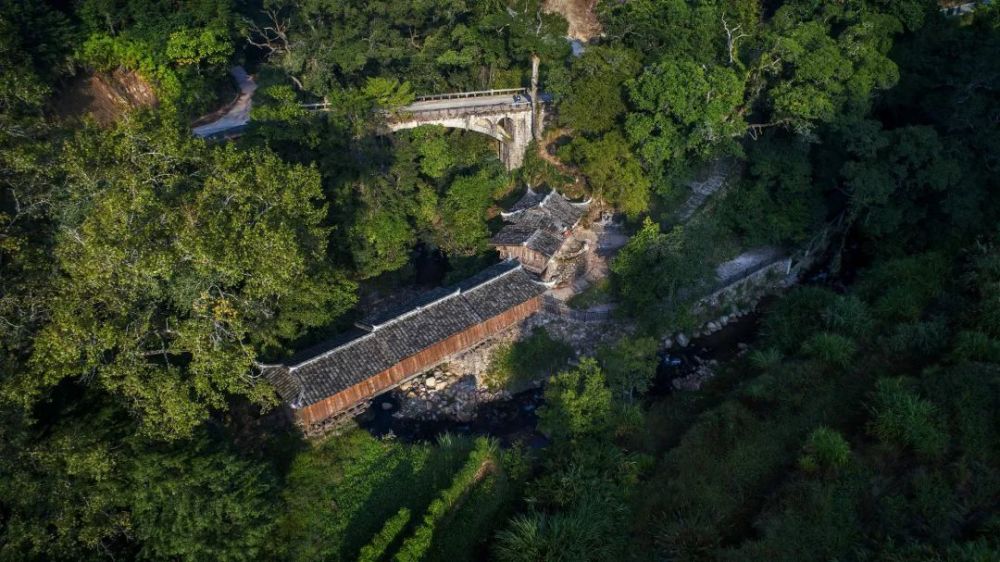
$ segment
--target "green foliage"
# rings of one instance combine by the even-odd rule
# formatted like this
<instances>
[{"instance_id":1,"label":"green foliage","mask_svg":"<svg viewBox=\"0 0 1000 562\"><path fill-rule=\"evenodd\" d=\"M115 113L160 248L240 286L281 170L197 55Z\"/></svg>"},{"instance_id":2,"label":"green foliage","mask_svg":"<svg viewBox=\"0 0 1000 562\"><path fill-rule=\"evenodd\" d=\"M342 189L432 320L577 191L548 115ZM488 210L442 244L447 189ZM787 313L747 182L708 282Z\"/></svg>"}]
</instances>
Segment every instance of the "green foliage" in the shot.
<instances>
[{"instance_id":1,"label":"green foliage","mask_svg":"<svg viewBox=\"0 0 1000 562\"><path fill-rule=\"evenodd\" d=\"M649 203L651 184L625 140L618 132L611 132L597 140L589 140L582 137L576 138L568 148L571 159L579 164L594 194L604 199L631 217L637 217L646 211Z\"/></svg>"},{"instance_id":2,"label":"green foliage","mask_svg":"<svg viewBox=\"0 0 1000 562\"><path fill-rule=\"evenodd\" d=\"M606 384L605 376L598 363L594 359L586 358L574 370L561 372L551 379L545 391L546 405L539 409L539 427L555 440L588 438L601 436L610 430L612 421L612 395Z\"/></svg>"},{"instance_id":3,"label":"green foliage","mask_svg":"<svg viewBox=\"0 0 1000 562\"><path fill-rule=\"evenodd\" d=\"M547 90L557 97L559 122L577 131L590 134L607 132L614 127L618 118L626 112L626 106L621 85L639 71L639 66L633 54L626 49L595 46L588 49L579 57L574 59L568 70L556 67L549 78Z\"/></svg>"},{"instance_id":4,"label":"green foliage","mask_svg":"<svg viewBox=\"0 0 1000 562\"><path fill-rule=\"evenodd\" d=\"M239 151L232 147L209 148L166 128L143 129L137 121L112 132L86 131L64 154L66 186L58 195L60 234L55 240L54 254L61 274L53 282L59 293L49 304L48 321L37 336L31 363L39 376L24 376L4 394L28 406L43 390L88 371L92 383L122 400L143 422L143 431L162 438L185 437L216 408L224 407L227 395L240 394L260 403L270 403L271 390L248 377L259 354L303 333L304 328L327 323L354 303L354 286L324 262L327 229L319 225L326 213L320 203L319 175L313 169L285 164L268 151ZM191 174L192 167L202 167L202 174Z\"/></svg>"},{"instance_id":5,"label":"green foliage","mask_svg":"<svg viewBox=\"0 0 1000 562\"><path fill-rule=\"evenodd\" d=\"M450 254L465 256L476 254L485 248L489 233L485 223L486 212L495 197L506 184L506 179L497 168L486 168L473 175L465 175L457 177L448 188L441 202L441 218L446 228L439 233L439 246Z\"/></svg>"},{"instance_id":6,"label":"green foliage","mask_svg":"<svg viewBox=\"0 0 1000 562\"><path fill-rule=\"evenodd\" d=\"M83 0L77 8L86 36L77 54L81 61L100 70L110 70L121 67L136 71L155 85L161 104L186 111L205 108L205 104L215 101L204 75L208 73L220 75L234 53L235 17L232 0L208 0L176 6L142 0L107 1L103 0Z\"/></svg>"},{"instance_id":7,"label":"green foliage","mask_svg":"<svg viewBox=\"0 0 1000 562\"><path fill-rule=\"evenodd\" d=\"M777 32L770 55L778 58L783 78L768 95L773 110L772 121L785 123L800 131L808 131L814 122L831 122L842 112L867 110L873 91L890 87L898 80L898 67L886 56L891 44L890 35L899 31L898 23L884 16L863 14L859 17L830 8L831 14L844 29L832 34L829 21L798 21L794 13L796 7L789 5L780 9L775 17Z\"/></svg>"},{"instance_id":8,"label":"green foliage","mask_svg":"<svg viewBox=\"0 0 1000 562\"><path fill-rule=\"evenodd\" d=\"M812 180L812 167L808 159L808 145L801 142L773 141L769 136L752 143L748 152L749 168L741 184L727 194L721 205L722 218L749 246L800 243L813 233L822 218L823 201Z\"/></svg>"},{"instance_id":9,"label":"green foliage","mask_svg":"<svg viewBox=\"0 0 1000 562\"><path fill-rule=\"evenodd\" d=\"M623 338L612 346L604 346L598 350L597 357L606 376L609 387L617 399L629 402L635 400L649 389L655 376L659 360L657 353L659 347L656 339L648 337L640 338Z\"/></svg>"},{"instance_id":10,"label":"green foliage","mask_svg":"<svg viewBox=\"0 0 1000 562\"><path fill-rule=\"evenodd\" d=\"M274 25L267 14L253 13L256 26L249 34L256 43L269 41L273 46L272 60L290 75L298 77L306 90L322 97L339 88L360 88L371 78L411 82L415 91L431 93L520 86L521 72L528 66L531 53L537 53L548 60L562 60L568 50L563 39L567 25L560 16L543 12L538 0L513 3L475 3L462 0L434 0L417 4L388 1L357 1L309 0L295 3L277 2L272 4L279 22L287 22L287 36L277 40L265 28Z\"/></svg>"},{"instance_id":11,"label":"green foliage","mask_svg":"<svg viewBox=\"0 0 1000 562\"><path fill-rule=\"evenodd\" d=\"M825 308L822 313L823 324L829 330L833 332L860 342L864 342L874 334L875 328L875 322L866 303L855 295L844 295L838 297Z\"/></svg>"},{"instance_id":12,"label":"green foliage","mask_svg":"<svg viewBox=\"0 0 1000 562\"><path fill-rule=\"evenodd\" d=\"M411 84L394 79L375 77L368 79L363 89L363 93L374 101L376 107L387 110L395 110L411 103L415 97Z\"/></svg>"},{"instance_id":13,"label":"green foliage","mask_svg":"<svg viewBox=\"0 0 1000 562\"><path fill-rule=\"evenodd\" d=\"M200 64L215 65L221 65L227 63L232 53L233 47L225 32L220 30L205 29L198 32L191 29L182 29L171 34L166 47L166 56L179 65L196 65Z\"/></svg>"},{"instance_id":14,"label":"green foliage","mask_svg":"<svg viewBox=\"0 0 1000 562\"><path fill-rule=\"evenodd\" d=\"M786 353L797 351L810 332L817 328L825 310L831 309L838 297L831 291L824 288L807 286L796 288L778 302L765 318L761 328L767 343Z\"/></svg>"},{"instance_id":15,"label":"green foliage","mask_svg":"<svg viewBox=\"0 0 1000 562\"><path fill-rule=\"evenodd\" d=\"M274 479L261 465L241 460L231 454L212 452L202 443L176 450L152 451L138 456L129 475L132 481L131 517L136 539L142 544L141 557L153 559L199 560L209 558L216 560L258 560L270 547L271 532L274 526Z\"/></svg>"},{"instance_id":16,"label":"green foliage","mask_svg":"<svg viewBox=\"0 0 1000 562\"><path fill-rule=\"evenodd\" d=\"M420 169L423 174L431 178L440 179L456 164L456 157L444 134L444 127L424 126L416 129L413 133L414 141L418 143L418 150L420 154Z\"/></svg>"},{"instance_id":17,"label":"green foliage","mask_svg":"<svg viewBox=\"0 0 1000 562\"><path fill-rule=\"evenodd\" d=\"M367 209L356 218L357 222L352 225L348 235L351 241L351 248L356 268L361 278L369 278L377 276L385 272L397 270L409 262L412 245L415 239L413 229L405 215L391 208L375 207ZM379 205L380 201L373 201L372 205Z\"/></svg>"},{"instance_id":18,"label":"green foliage","mask_svg":"<svg viewBox=\"0 0 1000 562\"><path fill-rule=\"evenodd\" d=\"M282 494L284 502L276 538L285 559L308 560L354 560L366 545L380 543L375 537L387 527L385 522L394 517L404 508L413 513L422 513L438 494L452 483L454 473L464 465L473 446L469 441L458 439L441 439L437 445L406 445L390 440L380 441L361 431L354 431L333 438L298 455L293 459Z\"/></svg>"},{"instance_id":19,"label":"green foliage","mask_svg":"<svg viewBox=\"0 0 1000 562\"><path fill-rule=\"evenodd\" d=\"M614 511L608 512L614 507L600 501L591 500L570 511L550 515L535 513L515 517L506 529L498 533L493 548L496 559L505 562L529 562L541 560L563 562L608 560L615 551L615 543L607 539L621 529L615 529Z\"/></svg>"},{"instance_id":20,"label":"green foliage","mask_svg":"<svg viewBox=\"0 0 1000 562\"><path fill-rule=\"evenodd\" d=\"M573 348L567 344L552 338L543 327L535 327L527 338L497 348L490 359L490 364L486 373L485 383L492 388L517 390L525 387L534 379L549 376L565 365L567 360L572 356Z\"/></svg>"},{"instance_id":21,"label":"green foliage","mask_svg":"<svg viewBox=\"0 0 1000 562\"><path fill-rule=\"evenodd\" d=\"M467 496L471 491L489 471L499 470L497 463L498 446L496 442L483 439L478 439L464 466L456 473L450 486L443 490L438 498L431 502L424 515L422 522L410 536L406 538L392 559L397 562L420 562L430 550L437 527Z\"/></svg>"},{"instance_id":22,"label":"green foliage","mask_svg":"<svg viewBox=\"0 0 1000 562\"><path fill-rule=\"evenodd\" d=\"M761 537L723 551L719 559L734 562L742 560L767 558L774 561L791 562L817 556L823 559L835 559L839 557L850 557L864 551L866 531L860 513L866 481L861 477L849 474L835 478L799 480L792 483L782 490L782 494L771 510L766 512L757 524L761 531Z\"/></svg>"},{"instance_id":23,"label":"green foliage","mask_svg":"<svg viewBox=\"0 0 1000 562\"><path fill-rule=\"evenodd\" d=\"M931 127L905 127L881 134L877 149L859 159L846 162L841 171L851 195L850 212L862 225L867 235L875 239L891 240L899 235L904 225L927 224L928 218L937 214L928 200L938 200L949 224L956 229L965 228L969 214L968 206L975 201L961 201L965 196L958 183L962 181L961 160L951 155L946 143Z\"/></svg>"},{"instance_id":24,"label":"green foliage","mask_svg":"<svg viewBox=\"0 0 1000 562\"><path fill-rule=\"evenodd\" d=\"M849 365L857 352L857 346L853 340L843 336L826 332L819 332L809 337L803 344L803 352L807 355L823 362L833 367L843 368Z\"/></svg>"},{"instance_id":25,"label":"green foliage","mask_svg":"<svg viewBox=\"0 0 1000 562\"><path fill-rule=\"evenodd\" d=\"M142 558L250 560L268 556L277 505L274 493L278 482L269 464L241 454L227 444L200 432L191 440L164 446L136 438L134 424L124 412L112 407L100 407L90 411L69 409L42 433L38 428L7 426L0 459L0 500L5 505L5 526L0 531L0 560L46 559L90 559L105 556L110 545L129 541Z\"/></svg>"},{"instance_id":26,"label":"green foliage","mask_svg":"<svg viewBox=\"0 0 1000 562\"><path fill-rule=\"evenodd\" d=\"M660 226L647 218L641 228L620 251L611 264L613 287L626 311L650 327L664 327L672 325L684 315L685 308L711 278L713 270L712 263L724 248L711 239L712 233L710 225L695 225L687 227L676 227L666 233L661 232Z\"/></svg>"},{"instance_id":27,"label":"green foliage","mask_svg":"<svg viewBox=\"0 0 1000 562\"><path fill-rule=\"evenodd\" d=\"M385 554L390 546L401 534L412 518L410 510L404 507L399 510L394 516L388 519L382 529L373 537L371 541L361 549L358 558L358 562L378 562Z\"/></svg>"},{"instance_id":28,"label":"green foliage","mask_svg":"<svg viewBox=\"0 0 1000 562\"><path fill-rule=\"evenodd\" d=\"M873 418L870 428L871 433L883 442L902 448L911 449L921 455L933 458L941 456L945 452L947 445L947 434L941 424L937 409L934 404L922 398L907 387L903 379L883 379L878 380L871 405Z\"/></svg>"},{"instance_id":29,"label":"green foliage","mask_svg":"<svg viewBox=\"0 0 1000 562\"><path fill-rule=\"evenodd\" d=\"M693 61L679 61L668 58L646 69L640 77L628 84L631 102L637 111L629 114L626 125L629 141L640 147L638 151L647 164L657 170L662 170L666 163L690 155L705 157L717 154L721 151L736 151L734 140L746 133L746 123L739 111L744 95L743 78L733 69L720 66L705 66Z\"/></svg>"},{"instance_id":30,"label":"green foliage","mask_svg":"<svg viewBox=\"0 0 1000 562\"><path fill-rule=\"evenodd\" d=\"M948 276L949 266L943 255L935 253L929 253L890 260L881 263L866 272L860 284L859 292L873 302L872 311L878 319L885 321L918 320L940 294Z\"/></svg>"},{"instance_id":31,"label":"green foliage","mask_svg":"<svg viewBox=\"0 0 1000 562\"><path fill-rule=\"evenodd\" d=\"M955 345L954 354L957 359L969 361L977 361L1000 362L1000 342L984 333L976 331L962 331L955 335Z\"/></svg>"},{"instance_id":32,"label":"green foliage","mask_svg":"<svg viewBox=\"0 0 1000 562\"><path fill-rule=\"evenodd\" d=\"M996 560L1000 448L1000 260L995 247L1000 134L996 126L1000 8L982 5L965 18L941 18L934 3L915 0L762 3L746 0L598 2L604 37L569 60L565 22L536 0L503 2L350 0L151 2L147 0L87 0L58 4L0 0L0 433L0 559L126 558L339 560L401 558L474 560L499 527L492 553L500 560ZM556 118L579 136L562 150L596 194L630 216L672 216L670 188L705 160L726 153L746 160L745 173L719 202L682 227L646 222L613 263L611 290L643 334L676 329L713 278L712 265L742 245L799 245L822 220L841 216L830 248L847 266L829 287L795 289L770 306L753 353L728 365L700 392L672 394L646 412L634 398L650 383L656 340L628 338L553 379L540 422L554 443L537 454L539 464L463 440L407 445L354 432L264 463L280 438L245 420L245 400L269 404L272 392L255 377L254 363L283 353L289 341L337 320L355 301L353 280L403 270L416 243L447 250L455 276L484 264L491 204L511 187L487 137L433 128L380 136L378 108L392 111L422 93L523 86L531 54L542 56L542 88L555 96ZM104 131L56 121L48 110L77 67L135 70L158 90L158 123L138 119ZM261 48L245 52L260 84L252 126L234 147L208 146L189 138L184 116L216 105L215 85L244 53L236 28ZM554 186L573 181L531 153L521 178ZM562 355L546 338L533 336L523 350L524 370ZM308 114L299 101L327 99L329 112Z\"/></svg>"},{"instance_id":33,"label":"green foliage","mask_svg":"<svg viewBox=\"0 0 1000 562\"><path fill-rule=\"evenodd\" d=\"M820 427L813 431L809 436L803 448L803 453L799 458L799 466L806 472L824 471L829 472L843 468L850 461L850 446L840 433L827 427Z\"/></svg>"},{"instance_id":34,"label":"green foliage","mask_svg":"<svg viewBox=\"0 0 1000 562\"><path fill-rule=\"evenodd\" d=\"M526 474L521 473L518 478L508 473L506 469L511 452L504 451L501 460L504 468L484 470L483 476L439 526L431 548L426 559L435 560L475 561L480 559L485 546L491 543L496 529L502 525L515 501L519 498L514 494L519 490L514 487L512 480L518 479L523 480Z\"/></svg>"}]
</instances>

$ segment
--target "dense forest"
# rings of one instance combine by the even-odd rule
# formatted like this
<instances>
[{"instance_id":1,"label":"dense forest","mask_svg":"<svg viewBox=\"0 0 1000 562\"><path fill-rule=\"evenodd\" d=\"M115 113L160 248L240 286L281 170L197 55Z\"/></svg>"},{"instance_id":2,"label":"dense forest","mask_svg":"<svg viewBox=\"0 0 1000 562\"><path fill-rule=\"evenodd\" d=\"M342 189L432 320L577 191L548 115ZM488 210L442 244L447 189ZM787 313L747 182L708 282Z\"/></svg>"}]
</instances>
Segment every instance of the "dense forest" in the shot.
<instances>
[{"instance_id":1,"label":"dense forest","mask_svg":"<svg viewBox=\"0 0 1000 562\"><path fill-rule=\"evenodd\" d=\"M575 51L566 39L568 22L536 0L0 0L0 560L581 560L1000 561L1000 2L986 2L956 17L931 0L599 0L593 7L603 33ZM541 449L449 434L429 443L377 438L359 428L313 441L284 423L278 398L258 367L338 333L363 313L365 298L416 284L418 254L436 251L448 261L444 282L469 275L497 259L487 244L498 213L530 184L593 198L622 216L631 239L614 259L603 298L614 300L632 335L580 359L542 332L507 348L497 377L548 376L538 426L550 442ZM660 338L690 324L692 302L709 284L715 265L752 246L798 248L824 230L833 232L820 277L772 298L747 353L726 362L701 390L651 395ZM522 169L506 171L489 137L436 126L380 135L385 114L423 94L528 86L533 56L541 58L541 87L551 98L549 129L558 131L557 165L531 148ZM258 83L250 124L240 137L222 142L194 138L190 124L233 98L228 68L247 67ZM683 224L675 219L692 177L719 159L738 162L739 175L708 211ZM149 89L146 101L112 107L110 120L88 115L95 80ZM331 111L310 113L300 104L327 101Z\"/></svg>"}]
</instances>

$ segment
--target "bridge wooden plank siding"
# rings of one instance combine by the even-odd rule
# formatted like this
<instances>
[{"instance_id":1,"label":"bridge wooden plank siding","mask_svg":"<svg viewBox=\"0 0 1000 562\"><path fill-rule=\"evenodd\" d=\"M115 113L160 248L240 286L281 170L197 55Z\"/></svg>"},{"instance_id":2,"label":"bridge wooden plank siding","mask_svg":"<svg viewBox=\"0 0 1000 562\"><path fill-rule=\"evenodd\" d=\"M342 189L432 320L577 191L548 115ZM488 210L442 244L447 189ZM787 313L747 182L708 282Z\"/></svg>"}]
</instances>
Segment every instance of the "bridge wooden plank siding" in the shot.
<instances>
[{"instance_id":1,"label":"bridge wooden plank siding","mask_svg":"<svg viewBox=\"0 0 1000 562\"><path fill-rule=\"evenodd\" d=\"M308 434L320 433L354 415L374 397L394 388L408 379L497 334L530 316L541 308L541 296L546 288L515 262L507 261L493 266L454 286L431 291L398 309L367 318L358 324L359 331L290 359L286 364L265 366L264 373L291 409L296 420Z\"/></svg>"}]
</instances>

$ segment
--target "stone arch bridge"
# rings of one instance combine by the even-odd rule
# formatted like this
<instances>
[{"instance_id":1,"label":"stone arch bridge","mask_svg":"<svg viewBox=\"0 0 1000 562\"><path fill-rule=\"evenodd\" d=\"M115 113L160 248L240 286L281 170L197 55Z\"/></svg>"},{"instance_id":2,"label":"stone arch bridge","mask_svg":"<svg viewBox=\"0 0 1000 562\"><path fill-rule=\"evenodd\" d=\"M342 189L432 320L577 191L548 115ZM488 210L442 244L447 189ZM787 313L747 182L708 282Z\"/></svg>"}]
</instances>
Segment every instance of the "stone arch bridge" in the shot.
<instances>
[{"instance_id":1,"label":"stone arch bridge","mask_svg":"<svg viewBox=\"0 0 1000 562\"><path fill-rule=\"evenodd\" d=\"M487 135L498 141L498 155L509 171L522 166L527 148L541 119L536 113L536 101L532 99L527 89L500 89L435 95L418 97L414 102L394 112L387 114L386 124L390 132L414 128L424 125L438 125L450 128L463 129ZM321 111L328 109L329 103L305 104L306 109Z\"/></svg>"}]
</instances>

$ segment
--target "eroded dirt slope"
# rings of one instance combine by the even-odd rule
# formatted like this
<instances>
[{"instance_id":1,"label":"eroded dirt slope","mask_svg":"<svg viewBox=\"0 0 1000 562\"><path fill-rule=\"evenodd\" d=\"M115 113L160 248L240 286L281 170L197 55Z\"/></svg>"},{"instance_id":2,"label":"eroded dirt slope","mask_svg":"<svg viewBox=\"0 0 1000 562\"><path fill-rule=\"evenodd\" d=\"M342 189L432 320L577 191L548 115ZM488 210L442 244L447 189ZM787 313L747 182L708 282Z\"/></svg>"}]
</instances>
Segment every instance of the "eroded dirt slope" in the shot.
<instances>
[{"instance_id":1,"label":"eroded dirt slope","mask_svg":"<svg viewBox=\"0 0 1000 562\"><path fill-rule=\"evenodd\" d=\"M562 14L569 23L568 37L586 42L602 33L602 29L595 12L597 0L545 0L544 9L550 13L554 12Z\"/></svg>"},{"instance_id":2,"label":"eroded dirt slope","mask_svg":"<svg viewBox=\"0 0 1000 562\"><path fill-rule=\"evenodd\" d=\"M95 73L79 76L65 88L55 101L54 108L56 114L65 118L72 118L90 115L101 125L110 125L126 112L137 107L154 106L158 103L153 88L135 72L120 69L109 73Z\"/></svg>"}]
</instances>

